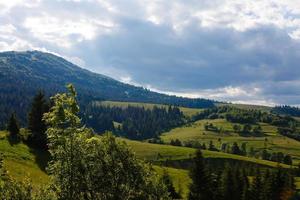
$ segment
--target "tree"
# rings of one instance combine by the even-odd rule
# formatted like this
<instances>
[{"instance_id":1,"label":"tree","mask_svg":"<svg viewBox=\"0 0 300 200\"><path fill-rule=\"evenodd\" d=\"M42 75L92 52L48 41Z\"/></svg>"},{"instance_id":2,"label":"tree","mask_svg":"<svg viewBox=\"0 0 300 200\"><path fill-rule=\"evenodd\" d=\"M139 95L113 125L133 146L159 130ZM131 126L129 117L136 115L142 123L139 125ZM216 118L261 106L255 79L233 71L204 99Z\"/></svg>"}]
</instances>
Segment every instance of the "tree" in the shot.
<instances>
[{"instance_id":1,"label":"tree","mask_svg":"<svg viewBox=\"0 0 300 200\"><path fill-rule=\"evenodd\" d=\"M231 148L231 153L234 154L241 155L242 153L237 143L238 142L234 142L232 147Z\"/></svg>"},{"instance_id":2,"label":"tree","mask_svg":"<svg viewBox=\"0 0 300 200\"><path fill-rule=\"evenodd\" d=\"M247 155L247 143L245 142L243 142L241 146L241 151L242 155Z\"/></svg>"},{"instance_id":3,"label":"tree","mask_svg":"<svg viewBox=\"0 0 300 200\"><path fill-rule=\"evenodd\" d=\"M208 150L213 151L218 151L214 145L212 140L211 142L210 140Z\"/></svg>"},{"instance_id":4,"label":"tree","mask_svg":"<svg viewBox=\"0 0 300 200\"><path fill-rule=\"evenodd\" d=\"M253 128L253 131L254 135L261 135L262 133L262 129L260 125L256 126Z\"/></svg>"},{"instance_id":5,"label":"tree","mask_svg":"<svg viewBox=\"0 0 300 200\"><path fill-rule=\"evenodd\" d=\"M220 185L220 192L222 199L227 200L235 199L234 198L235 194L235 190L234 185L235 185L234 180L234 174L233 174L231 169L228 165L223 171L221 180Z\"/></svg>"},{"instance_id":6,"label":"tree","mask_svg":"<svg viewBox=\"0 0 300 200\"><path fill-rule=\"evenodd\" d=\"M20 136L19 134L20 130L18 121L15 114L13 112L10 117L8 122L7 129L9 133L9 141L13 143L19 142L20 140Z\"/></svg>"},{"instance_id":7,"label":"tree","mask_svg":"<svg viewBox=\"0 0 300 200\"><path fill-rule=\"evenodd\" d=\"M261 154L261 158L264 160L270 160L270 155L271 157L270 153L267 153L269 152L265 149L263 150L262 150Z\"/></svg>"},{"instance_id":8,"label":"tree","mask_svg":"<svg viewBox=\"0 0 300 200\"><path fill-rule=\"evenodd\" d=\"M46 100L43 92L39 91L33 99L32 103L31 108L28 114L28 129L30 130L31 134L28 138L28 143L35 146L43 149L47 149L47 144L46 125L43 119L44 112L45 113L49 111L49 105Z\"/></svg>"},{"instance_id":9,"label":"tree","mask_svg":"<svg viewBox=\"0 0 300 200\"><path fill-rule=\"evenodd\" d=\"M173 140L173 138L170 143L170 145L177 146L182 146L182 144L180 140L178 139Z\"/></svg>"},{"instance_id":10,"label":"tree","mask_svg":"<svg viewBox=\"0 0 300 200\"><path fill-rule=\"evenodd\" d=\"M252 129L252 126L249 124L245 124L243 128L242 133L247 135L248 133L249 135Z\"/></svg>"},{"instance_id":11,"label":"tree","mask_svg":"<svg viewBox=\"0 0 300 200\"><path fill-rule=\"evenodd\" d=\"M118 142L112 134L107 134L101 137L94 136L91 130L82 125L78 116L79 108L76 99L76 93L73 85L68 85L69 93L57 94L52 98L54 103L53 107L44 116L48 126L47 132L49 144L49 150L51 154L51 160L48 169L53 182L51 182L58 199L84 199L88 200L93 199L112 199L116 200L127 199L139 199L143 200L150 199L169 199L166 186L161 182L156 174L152 171L150 166L138 160L129 149L125 143Z\"/></svg>"},{"instance_id":12,"label":"tree","mask_svg":"<svg viewBox=\"0 0 300 200\"><path fill-rule=\"evenodd\" d=\"M190 173L190 176L192 180L192 184L190 186L190 191L188 199L191 200L211 200L213 193L211 190L211 186L210 188L211 182L210 177L205 166L201 150L197 150L195 158L193 160L193 166Z\"/></svg>"},{"instance_id":13,"label":"tree","mask_svg":"<svg viewBox=\"0 0 300 200\"><path fill-rule=\"evenodd\" d=\"M257 169L256 172L255 177L254 177L252 182L251 189L250 200L259 200L261 198L263 189L263 185L262 180L261 173L259 169Z\"/></svg>"},{"instance_id":14,"label":"tree","mask_svg":"<svg viewBox=\"0 0 300 200\"><path fill-rule=\"evenodd\" d=\"M283 161L283 163L288 165L292 165L292 159L290 155L285 155Z\"/></svg>"},{"instance_id":15,"label":"tree","mask_svg":"<svg viewBox=\"0 0 300 200\"><path fill-rule=\"evenodd\" d=\"M241 130L241 126L236 124L234 124L233 127L233 129L235 133L239 133Z\"/></svg>"},{"instance_id":16,"label":"tree","mask_svg":"<svg viewBox=\"0 0 300 200\"><path fill-rule=\"evenodd\" d=\"M173 185L171 178L165 169L163 172L162 178L161 178L163 183L166 185L169 195L170 198L173 199L181 199L181 195L180 194L176 192L175 187Z\"/></svg>"}]
</instances>

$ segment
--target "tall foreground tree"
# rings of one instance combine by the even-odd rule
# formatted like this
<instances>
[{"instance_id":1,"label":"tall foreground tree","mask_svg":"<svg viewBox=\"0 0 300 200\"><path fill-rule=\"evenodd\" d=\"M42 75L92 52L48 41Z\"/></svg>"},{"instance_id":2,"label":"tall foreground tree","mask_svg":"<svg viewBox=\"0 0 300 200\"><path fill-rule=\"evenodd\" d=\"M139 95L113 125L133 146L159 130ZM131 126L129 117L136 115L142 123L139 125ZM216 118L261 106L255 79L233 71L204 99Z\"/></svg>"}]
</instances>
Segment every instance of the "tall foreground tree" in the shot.
<instances>
[{"instance_id":1,"label":"tall foreground tree","mask_svg":"<svg viewBox=\"0 0 300 200\"><path fill-rule=\"evenodd\" d=\"M30 130L31 134L28 139L29 144L45 149L47 148L47 143L46 126L45 122L43 120L43 114L49 111L49 105L45 98L44 92L40 91L39 91L35 97L34 96L30 111L28 114L28 129Z\"/></svg>"},{"instance_id":2,"label":"tall foreground tree","mask_svg":"<svg viewBox=\"0 0 300 200\"><path fill-rule=\"evenodd\" d=\"M201 150L197 150L196 155L194 159L194 165L192 169L191 170L190 175L193 181L190 187L189 200L211 200L213 196L211 185L211 183L210 174L208 173L206 168L204 162Z\"/></svg>"},{"instance_id":3,"label":"tall foreground tree","mask_svg":"<svg viewBox=\"0 0 300 200\"><path fill-rule=\"evenodd\" d=\"M49 149L52 159L49 165L49 172L53 182L53 187L58 199L67 199L104 200L139 199L144 200L169 199L169 195L167 191L166 187L147 165L136 159L134 155L124 143L119 142L110 134L101 137L93 136L91 130L82 125L78 116L79 108L76 99L76 93L73 85L68 85L69 93L58 94L53 97L54 106L51 108L50 112L45 114L45 119L48 125L47 133L49 144Z\"/></svg>"}]
</instances>

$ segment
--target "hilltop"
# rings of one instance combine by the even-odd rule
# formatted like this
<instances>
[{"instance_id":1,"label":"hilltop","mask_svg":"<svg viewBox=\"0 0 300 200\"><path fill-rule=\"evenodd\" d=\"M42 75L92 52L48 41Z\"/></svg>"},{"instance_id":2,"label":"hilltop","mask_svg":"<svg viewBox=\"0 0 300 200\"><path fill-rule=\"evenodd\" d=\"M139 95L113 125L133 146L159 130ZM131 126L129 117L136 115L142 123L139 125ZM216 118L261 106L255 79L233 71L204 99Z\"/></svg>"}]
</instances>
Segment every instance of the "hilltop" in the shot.
<instances>
[{"instance_id":1,"label":"hilltop","mask_svg":"<svg viewBox=\"0 0 300 200\"><path fill-rule=\"evenodd\" d=\"M61 57L48 53L37 51L16 52L13 51L9 52L4 52L0 53L0 97L1 101L0 110L0 125L6 121L8 113L16 111L23 124L26 120L26 113L33 95L39 90L45 91L48 96L64 91L66 83L72 83L77 89L79 96L80 104L84 105L93 100L104 100L127 101L167 104L196 108L213 107L213 101L204 99L192 99L166 95L151 91L142 87L138 87L123 83L106 76L92 72L77 66L66 60Z\"/></svg>"}]
</instances>

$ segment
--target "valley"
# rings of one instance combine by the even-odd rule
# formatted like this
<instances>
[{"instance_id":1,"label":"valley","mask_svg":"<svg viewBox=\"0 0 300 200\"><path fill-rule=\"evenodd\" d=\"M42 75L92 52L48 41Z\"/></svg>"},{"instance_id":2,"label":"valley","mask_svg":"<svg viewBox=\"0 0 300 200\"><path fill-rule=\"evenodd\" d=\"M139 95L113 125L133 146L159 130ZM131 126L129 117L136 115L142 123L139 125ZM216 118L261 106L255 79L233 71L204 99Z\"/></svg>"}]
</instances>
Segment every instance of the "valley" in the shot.
<instances>
[{"instance_id":1,"label":"valley","mask_svg":"<svg viewBox=\"0 0 300 200\"><path fill-rule=\"evenodd\" d=\"M273 107L225 103L202 99L191 99L165 95L121 83L106 77L83 70L55 56L38 52L17 53L9 52L1 55L8 57L0 69L0 73L9 73L10 75L0 81L7 82L15 78L20 81L25 77L26 90L13 90L14 84L3 85L0 89L0 96L3 100L0 106L1 116L0 151L4 166L0 166L7 176L22 183L29 180L33 189L33 194L39 195L40 189L48 186L56 175L55 167L61 167L65 172L60 174L61 178L73 170L85 169L86 176L91 182L103 179L91 177L92 170L105 174L102 169L110 170L119 169L126 177L130 173L136 173L129 168L123 169L123 167L137 167L144 185L150 180L153 187L157 187L156 178L164 181L170 194L179 195L181 199L188 199L191 194L191 185L195 183L192 174L198 158L207 171L203 172L210 176L213 182L217 180L216 187L222 187L230 176L225 173L242 173L248 191L252 191L254 186L249 186L262 174L273 173L272 177L279 173L284 173L276 178L286 175L285 184L293 183L294 196L300 189L300 124L297 107ZM67 157L69 163L73 163L78 169L68 169L69 165L61 165L63 156ZM69 93L63 93L63 86L70 81L75 83L67 86ZM75 163L73 152L81 156L81 160ZM44 84L45 80L55 79L48 88ZM36 87L26 87L31 80L37 83ZM120 178L118 172L112 171L109 175ZM122 180L126 184L130 184L131 178ZM100 167L91 168L91 173L88 167L100 164ZM15 96L19 96L13 103L9 100ZM37 65L48 66L44 69L38 68ZM27 66L20 65L26 60ZM15 74L11 68L18 69ZM116 164L114 159L118 160L121 164ZM79 146L72 147L77 141ZM270 181L267 176L263 181ZM93 160L100 159L99 164ZM83 161L90 164L81 165ZM106 168L105 164L114 166ZM221 195L223 190L217 188ZM31 74L39 75L38 79ZM96 88L100 84L102 88ZM75 86L79 88L77 93ZM48 124L44 121L48 118ZM57 145L57 149L51 149Z\"/></svg>"}]
</instances>

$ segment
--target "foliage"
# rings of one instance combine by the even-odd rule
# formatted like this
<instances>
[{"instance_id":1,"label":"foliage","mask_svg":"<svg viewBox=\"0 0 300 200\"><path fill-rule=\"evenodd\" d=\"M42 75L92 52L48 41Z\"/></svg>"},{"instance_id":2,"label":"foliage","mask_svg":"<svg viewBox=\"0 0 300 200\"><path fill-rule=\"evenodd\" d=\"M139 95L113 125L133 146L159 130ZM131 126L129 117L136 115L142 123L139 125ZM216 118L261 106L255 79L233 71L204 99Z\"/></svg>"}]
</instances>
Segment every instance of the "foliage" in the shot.
<instances>
[{"instance_id":1,"label":"foliage","mask_svg":"<svg viewBox=\"0 0 300 200\"><path fill-rule=\"evenodd\" d=\"M164 169L163 174L161 178L162 182L166 185L169 195L170 198L173 199L181 199L181 195L178 193L176 191L170 176L166 170L165 171Z\"/></svg>"},{"instance_id":2,"label":"foliage","mask_svg":"<svg viewBox=\"0 0 300 200\"><path fill-rule=\"evenodd\" d=\"M28 138L28 142L29 144L42 149L47 149L47 139L46 130L47 128L45 123L43 120L43 114L49 111L49 103L46 101L44 93L40 90L33 99L30 111L28 115L28 129L31 133Z\"/></svg>"},{"instance_id":3,"label":"foliage","mask_svg":"<svg viewBox=\"0 0 300 200\"><path fill-rule=\"evenodd\" d=\"M286 105L282 105L284 106L276 106L273 108L272 108L271 112L277 114L288 115L296 117L300 117L300 108L298 107L294 107Z\"/></svg>"},{"instance_id":4,"label":"foliage","mask_svg":"<svg viewBox=\"0 0 300 200\"><path fill-rule=\"evenodd\" d=\"M49 173L52 178L54 191L57 195L58 199L168 199L168 193L165 186L147 165L136 159L133 153L127 147L127 146L116 141L114 137L110 135L106 135L101 138L92 136L91 130L81 125L80 120L78 116L79 110L76 99L76 93L72 85L68 85L69 93L58 94L53 97L54 106L51 108L50 112L45 114L45 119L49 127L47 132L49 143L49 149L52 159L49 165Z\"/></svg>"},{"instance_id":5,"label":"foliage","mask_svg":"<svg viewBox=\"0 0 300 200\"><path fill-rule=\"evenodd\" d=\"M184 116L178 107L169 106L168 108L155 106L151 109L147 109L143 107L137 107L129 106L125 108L114 107L104 106L93 104L91 104L86 107L84 114L84 121L87 126L92 127L97 133L102 133L106 131L112 131L119 135L132 139L143 140L141 139L155 138L159 136L159 134L172 128L184 124ZM121 123L116 129L112 123L114 122Z\"/></svg>"},{"instance_id":6,"label":"foliage","mask_svg":"<svg viewBox=\"0 0 300 200\"><path fill-rule=\"evenodd\" d=\"M20 136L20 129L18 121L14 112L10 117L7 125L7 129L9 133L9 136L8 136L10 143L16 143L20 142L21 137Z\"/></svg>"},{"instance_id":7,"label":"foliage","mask_svg":"<svg viewBox=\"0 0 300 200\"><path fill-rule=\"evenodd\" d=\"M203 161L202 155L199 149L196 153L196 155L193 168L191 170L191 175L192 183L191 185L189 199L206 200L272 200L291 199L295 194L294 178L289 172L278 169L271 171L267 170L263 173L257 168L251 182L249 180L248 174L246 174L245 170L241 170L239 166L233 167L227 167L218 171L210 171L208 166Z\"/></svg>"},{"instance_id":8,"label":"foliage","mask_svg":"<svg viewBox=\"0 0 300 200\"><path fill-rule=\"evenodd\" d=\"M194 163L193 167L191 170L190 175L192 179L192 183L190 186L190 193L188 199L191 200L207 200L212 198L213 197L213 193L210 183L211 185L211 180L206 168L205 167L203 158L201 150L197 150L193 161Z\"/></svg>"}]
</instances>

